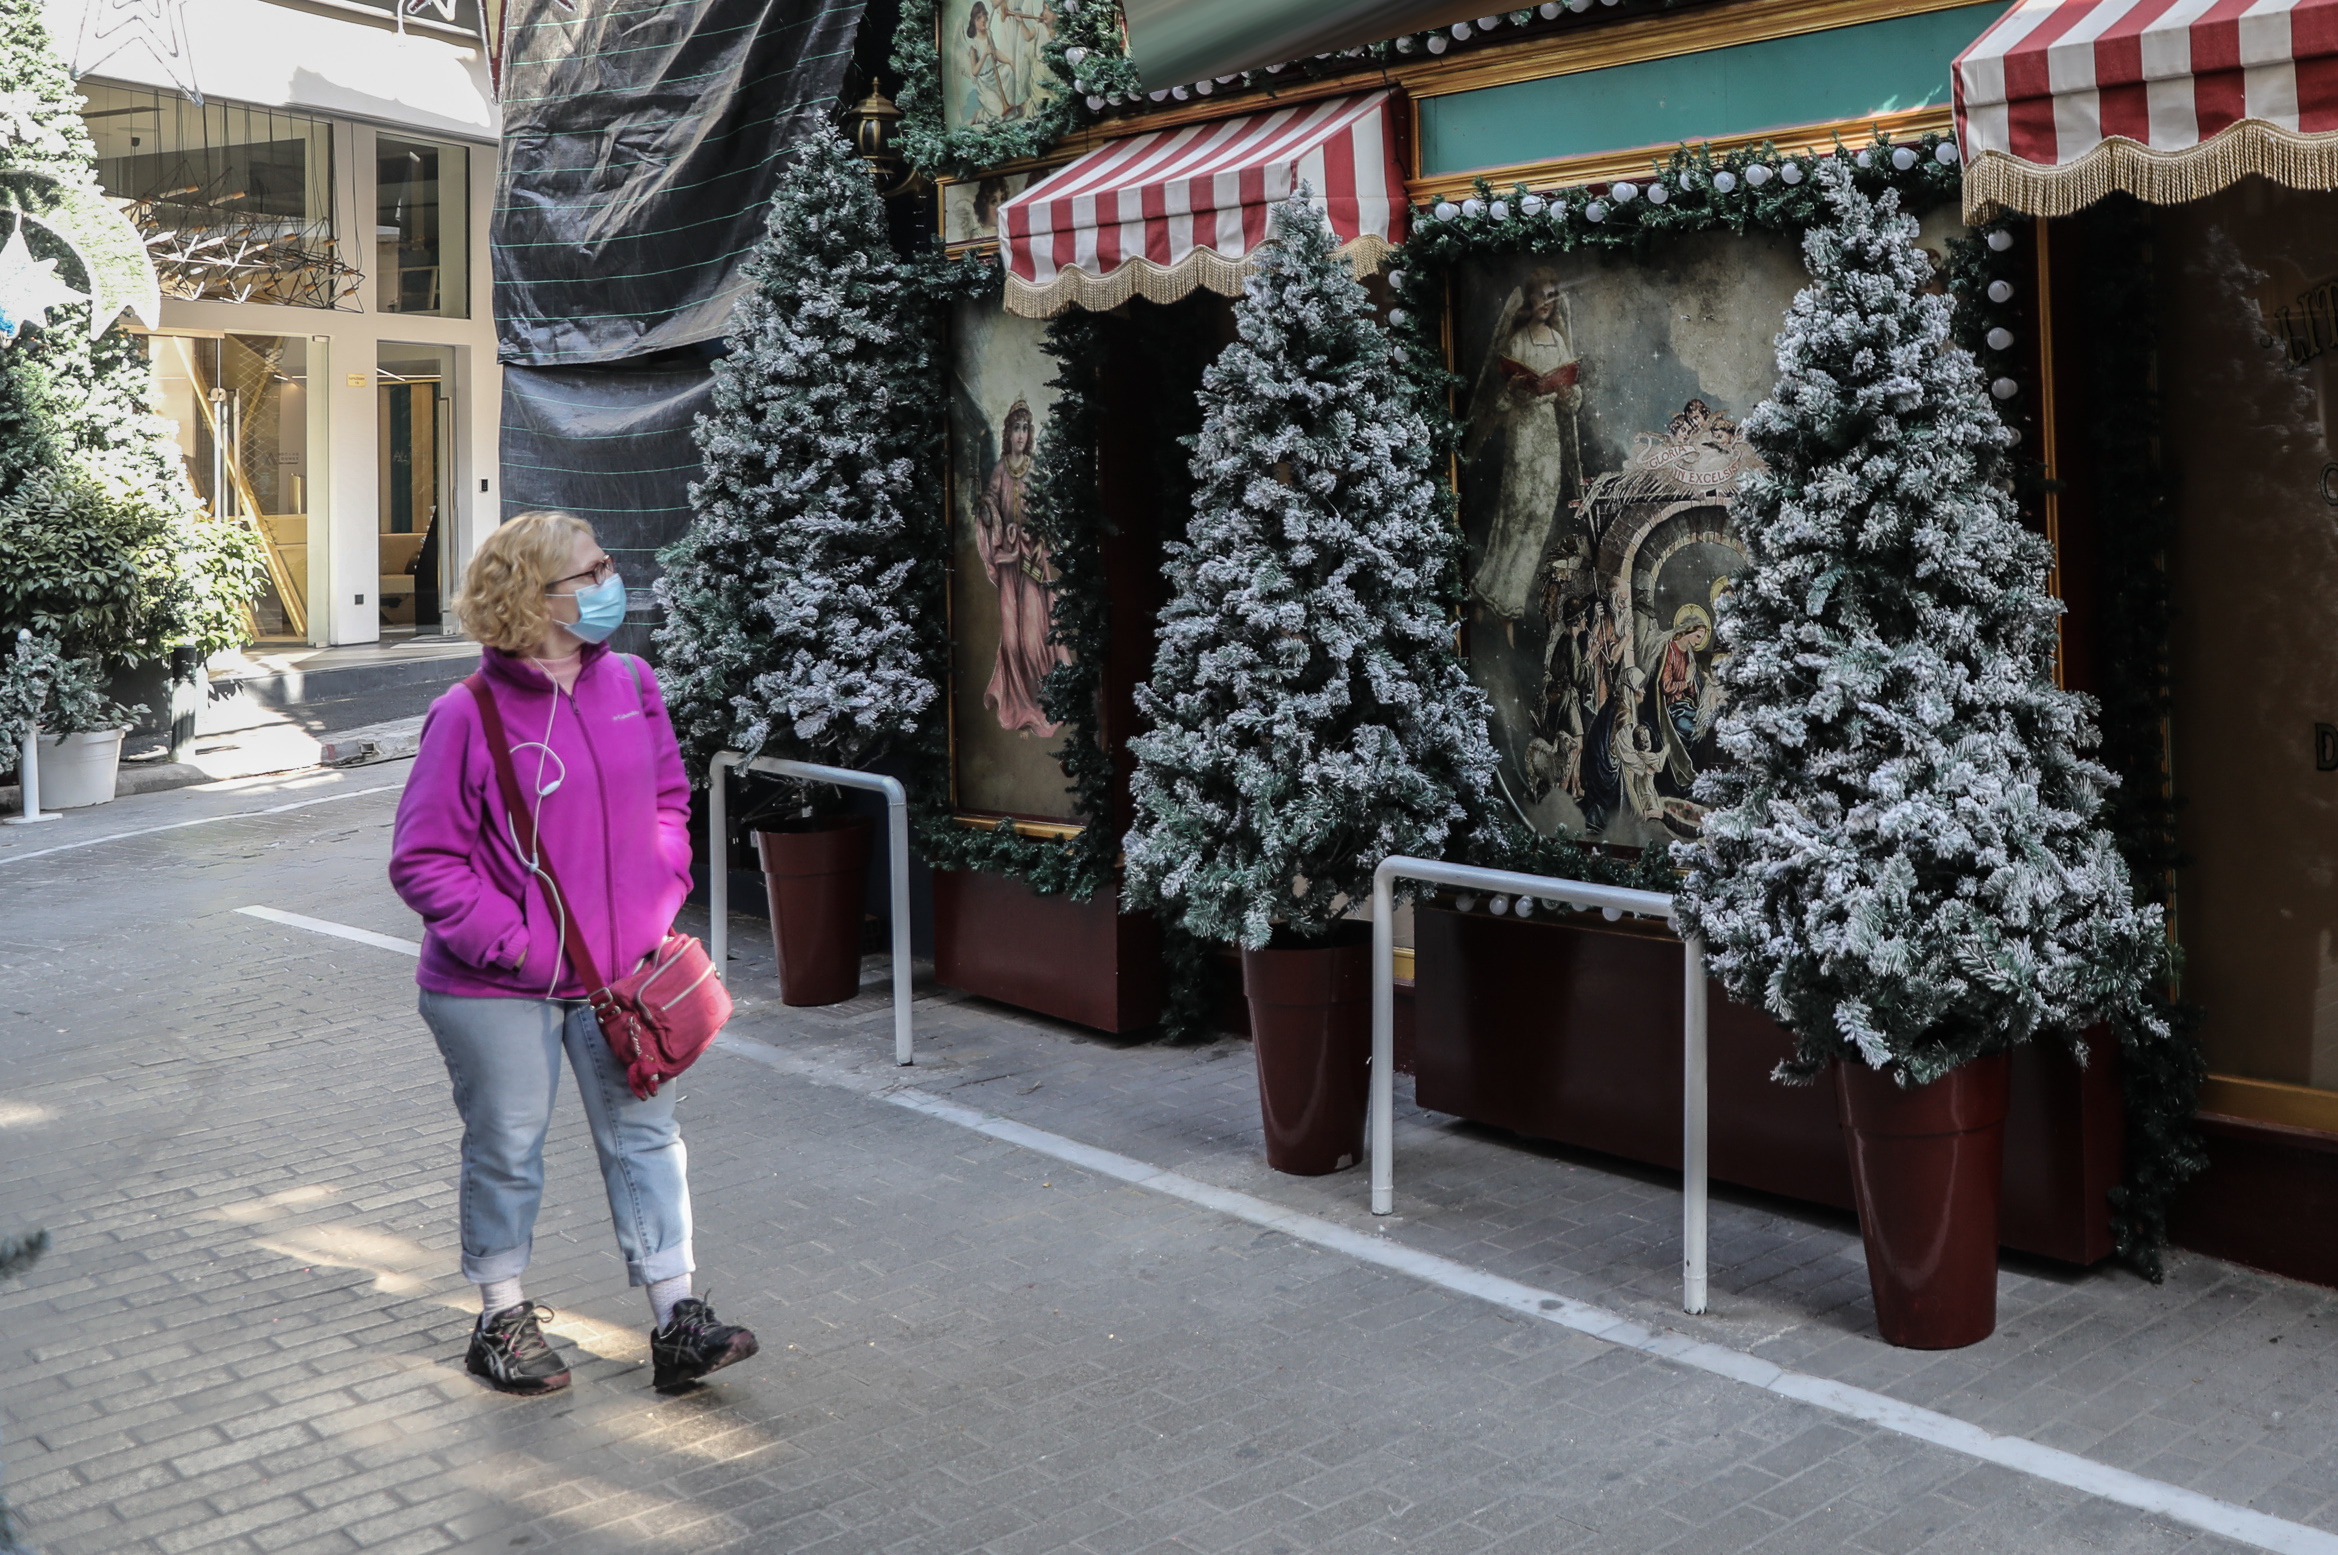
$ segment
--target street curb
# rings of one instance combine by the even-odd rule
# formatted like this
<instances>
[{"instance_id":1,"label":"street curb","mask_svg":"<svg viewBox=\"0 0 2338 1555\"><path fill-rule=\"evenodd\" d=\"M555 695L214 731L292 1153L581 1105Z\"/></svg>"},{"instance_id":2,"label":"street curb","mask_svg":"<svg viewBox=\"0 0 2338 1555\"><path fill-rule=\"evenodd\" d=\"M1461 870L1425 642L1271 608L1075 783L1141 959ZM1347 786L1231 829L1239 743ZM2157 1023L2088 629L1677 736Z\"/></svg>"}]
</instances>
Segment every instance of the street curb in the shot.
<instances>
[{"instance_id":1,"label":"street curb","mask_svg":"<svg viewBox=\"0 0 2338 1555\"><path fill-rule=\"evenodd\" d=\"M326 766L357 766L413 757L418 751L421 719L417 718L331 736L319 743L318 764Z\"/></svg>"},{"instance_id":2,"label":"street curb","mask_svg":"<svg viewBox=\"0 0 2338 1555\"><path fill-rule=\"evenodd\" d=\"M418 717L327 735L315 743L315 755L307 761L293 761L278 771L295 772L321 767L353 767L410 758L417 754L422 720ZM116 799L176 789L224 779L196 764L125 762L119 770ZM0 813L16 813L22 806L21 788L16 784L0 785Z\"/></svg>"}]
</instances>

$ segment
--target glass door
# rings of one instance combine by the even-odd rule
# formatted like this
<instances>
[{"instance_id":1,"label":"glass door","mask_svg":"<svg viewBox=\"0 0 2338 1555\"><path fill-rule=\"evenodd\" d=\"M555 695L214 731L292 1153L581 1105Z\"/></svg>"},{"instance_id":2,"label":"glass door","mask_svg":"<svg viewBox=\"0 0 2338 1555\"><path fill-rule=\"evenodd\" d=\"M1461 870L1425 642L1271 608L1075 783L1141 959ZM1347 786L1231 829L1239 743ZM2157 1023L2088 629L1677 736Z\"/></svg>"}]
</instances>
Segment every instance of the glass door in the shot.
<instances>
[{"instance_id":1,"label":"glass door","mask_svg":"<svg viewBox=\"0 0 2338 1555\"><path fill-rule=\"evenodd\" d=\"M148 344L159 382L162 413L174 423L190 483L215 520L247 524L262 535L267 562L265 587L253 610L256 641L308 640L309 634L309 506L313 490L308 379L310 341L297 336L227 334L219 336L151 336Z\"/></svg>"},{"instance_id":2,"label":"glass door","mask_svg":"<svg viewBox=\"0 0 2338 1555\"><path fill-rule=\"evenodd\" d=\"M376 382L379 444L378 527L380 621L384 637L439 634L446 630L441 591L447 526L441 516L452 512L453 351L450 347L381 342L378 347Z\"/></svg>"}]
</instances>

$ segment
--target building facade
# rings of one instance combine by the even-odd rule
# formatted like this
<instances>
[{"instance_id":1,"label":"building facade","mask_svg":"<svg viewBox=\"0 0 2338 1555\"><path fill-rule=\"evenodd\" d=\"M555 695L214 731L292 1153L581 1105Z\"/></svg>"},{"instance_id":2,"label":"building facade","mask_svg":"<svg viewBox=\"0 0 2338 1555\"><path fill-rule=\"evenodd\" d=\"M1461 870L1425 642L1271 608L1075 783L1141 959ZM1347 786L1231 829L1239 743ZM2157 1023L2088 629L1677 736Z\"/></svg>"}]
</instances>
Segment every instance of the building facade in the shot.
<instances>
[{"instance_id":1,"label":"building facade","mask_svg":"<svg viewBox=\"0 0 2338 1555\"><path fill-rule=\"evenodd\" d=\"M215 513L251 519L267 541L269 576L254 612L258 642L326 646L441 632L442 605L479 535L495 524L499 394L487 257L500 117L478 20L471 5L408 7L420 15L340 0L188 0L141 19L99 0L54 0L49 25L78 76L105 186L147 236L163 284L162 325L149 336L166 414L176 424L191 483Z\"/></svg>"}]
</instances>

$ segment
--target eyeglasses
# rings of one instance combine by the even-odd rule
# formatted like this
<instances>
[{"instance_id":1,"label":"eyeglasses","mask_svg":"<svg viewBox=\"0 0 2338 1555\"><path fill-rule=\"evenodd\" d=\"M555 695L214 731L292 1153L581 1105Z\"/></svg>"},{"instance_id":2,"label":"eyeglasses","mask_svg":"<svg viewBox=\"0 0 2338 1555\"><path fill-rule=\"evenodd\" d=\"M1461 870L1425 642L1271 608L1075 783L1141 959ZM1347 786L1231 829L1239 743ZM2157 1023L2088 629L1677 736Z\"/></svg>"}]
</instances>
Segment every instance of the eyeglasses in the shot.
<instances>
[{"instance_id":1,"label":"eyeglasses","mask_svg":"<svg viewBox=\"0 0 2338 1555\"><path fill-rule=\"evenodd\" d=\"M586 588L604 583L617 574L617 568L613 560L605 556L591 568L555 580L544 590L548 594L577 593Z\"/></svg>"}]
</instances>

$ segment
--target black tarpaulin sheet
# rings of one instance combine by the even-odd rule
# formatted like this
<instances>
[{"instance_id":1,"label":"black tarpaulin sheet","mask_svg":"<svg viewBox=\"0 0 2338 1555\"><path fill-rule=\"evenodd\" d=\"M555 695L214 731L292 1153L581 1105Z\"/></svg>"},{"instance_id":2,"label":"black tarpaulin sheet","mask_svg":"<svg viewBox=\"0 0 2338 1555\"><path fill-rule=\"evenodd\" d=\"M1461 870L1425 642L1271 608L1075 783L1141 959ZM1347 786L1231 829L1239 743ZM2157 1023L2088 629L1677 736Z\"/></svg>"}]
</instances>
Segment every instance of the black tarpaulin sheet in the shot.
<instances>
[{"instance_id":1,"label":"black tarpaulin sheet","mask_svg":"<svg viewBox=\"0 0 2338 1555\"><path fill-rule=\"evenodd\" d=\"M827 123L844 78L863 8L862 0L522 0L510 13L501 88L504 128L492 239L499 354L503 362L543 367L623 360L720 339L740 285L740 265L763 230L766 208L788 144Z\"/></svg>"},{"instance_id":2,"label":"black tarpaulin sheet","mask_svg":"<svg viewBox=\"0 0 2338 1555\"><path fill-rule=\"evenodd\" d=\"M604 547L618 563L628 588L629 616L615 643L625 651L644 652L656 612L650 589L659 575L656 552L682 534L689 524L688 485L699 477L701 460L692 435L694 419L711 406L711 367L704 354L690 351L654 364L559 369L507 367L503 375L501 450L504 517L541 507L571 511L593 523Z\"/></svg>"}]
</instances>

